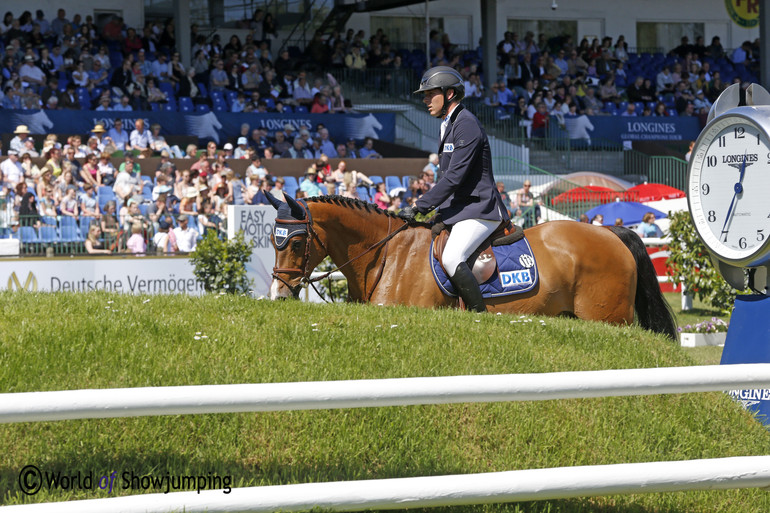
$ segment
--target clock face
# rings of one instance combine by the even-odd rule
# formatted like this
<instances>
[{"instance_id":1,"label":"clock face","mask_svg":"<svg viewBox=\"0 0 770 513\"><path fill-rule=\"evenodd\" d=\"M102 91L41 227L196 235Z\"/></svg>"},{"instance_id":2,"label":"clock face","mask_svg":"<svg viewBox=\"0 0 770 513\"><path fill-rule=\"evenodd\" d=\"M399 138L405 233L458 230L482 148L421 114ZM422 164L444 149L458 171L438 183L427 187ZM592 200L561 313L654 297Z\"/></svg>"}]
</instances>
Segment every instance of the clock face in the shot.
<instances>
[{"instance_id":1,"label":"clock face","mask_svg":"<svg viewBox=\"0 0 770 513\"><path fill-rule=\"evenodd\" d=\"M729 262L745 266L761 255L770 240L770 141L766 132L750 119L741 115L727 114L713 120L703 131L691 155L688 189L688 200L696 228L702 240L717 257Z\"/></svg>"}]
</instances>

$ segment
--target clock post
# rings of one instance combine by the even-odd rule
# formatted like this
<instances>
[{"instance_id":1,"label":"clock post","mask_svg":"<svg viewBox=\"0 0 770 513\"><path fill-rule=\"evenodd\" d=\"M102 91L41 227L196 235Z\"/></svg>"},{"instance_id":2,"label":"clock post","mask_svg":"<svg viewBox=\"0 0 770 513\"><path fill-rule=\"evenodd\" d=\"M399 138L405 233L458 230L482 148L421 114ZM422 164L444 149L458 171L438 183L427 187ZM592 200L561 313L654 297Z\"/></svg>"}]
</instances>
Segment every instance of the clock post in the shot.
<instances>
[{"instance_id":1,"label":"clock post","mask_svg":"<svg viewBox=\"0 0 770 513\"><path fill-rule=\"evenodd\" d=\"M716 268L729 284L741 291L748 286L755 294L737 296L720 364L757 363L770 363L770 286L768 269L770 265L770 93L756 83L747 87L745 105L740 106L740 84L733 84L721 94L710 110L707 124L699 136L692 151L688 172L688 206L697 232L707 249ZM764 424L770 424L770 390L738 390L729 392L746 407L756 412Z\"/></svg>"}]
</instances>

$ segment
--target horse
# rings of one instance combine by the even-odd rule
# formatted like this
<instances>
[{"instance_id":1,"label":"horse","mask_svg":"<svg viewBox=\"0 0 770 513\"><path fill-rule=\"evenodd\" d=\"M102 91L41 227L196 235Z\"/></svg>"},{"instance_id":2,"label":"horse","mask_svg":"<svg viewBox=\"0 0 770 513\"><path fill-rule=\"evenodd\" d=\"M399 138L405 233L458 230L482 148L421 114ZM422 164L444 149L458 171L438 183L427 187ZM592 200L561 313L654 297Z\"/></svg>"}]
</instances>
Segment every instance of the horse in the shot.
<instances>
[{"instance_id":1,"label":"horse","mask_svg":"<svg viewBox=\"0 0 770 513\"><path fill-rule=\"evenodd\" d=\"M392 213L360 200L331 195L309 198L297 201L285 195L286 203L270 198L278 212L271 240L277 253L270 293L271 299L298 297L302 283L315 281L310 279L311 272L327 255L348 280L348 300L386 305L413 305L423 307L456 307L459 299L443 294L435 282L429 263L429 247L432 239L430 225L423 223L408 223ZM532 290L514 295L485 299L487 310L493 312L572 317L617 325L632 324L635 316L642 328L676 339L676 324L671 310L661 292L652 263L641 240L633 231L620 227L601 227L573 221L552 221L524 230L537 261L540 280Z\"/></svg>"}]
</instances>

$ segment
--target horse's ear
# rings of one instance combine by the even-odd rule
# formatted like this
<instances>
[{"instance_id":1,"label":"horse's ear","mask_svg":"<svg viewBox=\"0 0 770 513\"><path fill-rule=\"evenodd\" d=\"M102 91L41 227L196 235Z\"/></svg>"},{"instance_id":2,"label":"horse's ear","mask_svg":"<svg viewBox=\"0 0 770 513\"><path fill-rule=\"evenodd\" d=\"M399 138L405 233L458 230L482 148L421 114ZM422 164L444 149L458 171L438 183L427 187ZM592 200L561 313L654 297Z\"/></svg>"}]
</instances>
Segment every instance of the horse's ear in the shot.
<instances>
[{"instance_id":1,"label":"horse's ear","mask_svg":"<svg viewBox=\"0 0 770 513\"><path fill-rule=\"evenodd\" d=\"M284 194L286 201L290 208L292 217L299 220L305 219L305 211L299 204L299 203L290 196L286 194Z\"/></svg>"},{"instance_id":2,"label":"horse's ear","mask_svg":"<svg viewBox=\"0 0 770 513\"><path fill-rule=\"evenodd\" d=\"M280 209L278 208L284 203L281 201L273 195L268 192L266 195L269 202L276 210Z\"/></svg>"}]
</instances>

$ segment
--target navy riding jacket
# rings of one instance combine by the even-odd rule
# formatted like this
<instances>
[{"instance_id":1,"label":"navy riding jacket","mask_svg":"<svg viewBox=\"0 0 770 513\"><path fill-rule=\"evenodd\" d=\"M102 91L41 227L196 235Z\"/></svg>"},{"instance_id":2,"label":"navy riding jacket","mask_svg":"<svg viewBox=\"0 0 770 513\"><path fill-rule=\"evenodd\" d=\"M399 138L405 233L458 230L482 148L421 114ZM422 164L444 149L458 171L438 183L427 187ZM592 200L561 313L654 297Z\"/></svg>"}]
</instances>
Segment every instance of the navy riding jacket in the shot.
<instances>
[{"instance_id":1,"label":"navy riding jacket","mask_svg":"<svg viewBox=\"0 0 770 513\"><path fill-rule=\"evenodd\" d=\"M440 144L438 153L440 162L441 178L434 187L417 200L416 207L419 212L426 213L438 207L442 219L446 224L451 225L466 219L479 219L501 221L509 220L508 212L496 186L492 170L491 153L489 142L485 130L476 116L459 104L452 113L448 127Z\"/></svg>"}]
</instances>

